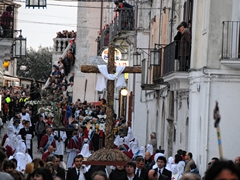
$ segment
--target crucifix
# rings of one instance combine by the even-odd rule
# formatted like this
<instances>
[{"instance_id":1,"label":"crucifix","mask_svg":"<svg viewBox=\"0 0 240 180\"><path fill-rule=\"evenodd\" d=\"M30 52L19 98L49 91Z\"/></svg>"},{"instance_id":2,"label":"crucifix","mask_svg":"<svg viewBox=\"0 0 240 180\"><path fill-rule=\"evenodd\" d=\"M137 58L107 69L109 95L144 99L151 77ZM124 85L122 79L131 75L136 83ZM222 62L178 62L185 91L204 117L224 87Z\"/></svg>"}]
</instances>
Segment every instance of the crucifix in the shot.
<instances>
[{"instance_id":1,"label":"crucifix","mask_svg":"<svg viewBox=\"0 0 240 180\"><path fill-rule=\"evenodd\" d=\"M106 106L107 104L106 117L106 122L105 141L105 148L109 149L113 148L114 142L113 122L114 110L113 111L114 99L114 80L108 80L107 83L107 101ZM110 43L108 47L108 63L107 67L108 71L109 74L113 74L116 72L116 68L114 64L115 59L114 54L115 56L115 45L112 43ZM96 66L88 65L82 65L81 67L81 71L85 73L100 73L100 72ZM128 66L124 69L123 73L141 73L142 68L140 67L132 67Z\"/></svg>"}]
</instances>

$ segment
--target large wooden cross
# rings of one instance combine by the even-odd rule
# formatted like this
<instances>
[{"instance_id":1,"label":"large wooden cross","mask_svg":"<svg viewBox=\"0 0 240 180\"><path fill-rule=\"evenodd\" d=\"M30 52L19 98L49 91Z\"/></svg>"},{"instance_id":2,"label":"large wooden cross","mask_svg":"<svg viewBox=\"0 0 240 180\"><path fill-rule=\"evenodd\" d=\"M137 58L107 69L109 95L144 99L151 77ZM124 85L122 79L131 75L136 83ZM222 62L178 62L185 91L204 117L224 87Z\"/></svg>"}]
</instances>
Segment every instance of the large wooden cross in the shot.
<instances>
[{"instance_id":1,"label":"large wooden cross","mask_svg":"<svg viewBox=\"0 0 240 180\"><path fill-rule=\"evenodd\" d=\"M107 100L106 107L107 105L106 116L106 123L105 142L105 147L108 149L112 148L114 144L113 122L114 110L113 111L114 100L114 80L108 80L107 83ZM115 56L115 45L112 43L110 43L108 47L108 70L109 74L114 74L116 70L116 68L114 64L115 59L114 54ZM85 73L100 73L97 67L96 66L88 65L82 65L81 67L81 71ZM142 68L140 67L132 67L128 66L124 69L123 73L141 73Z\"/></svg>"}]
</instances>

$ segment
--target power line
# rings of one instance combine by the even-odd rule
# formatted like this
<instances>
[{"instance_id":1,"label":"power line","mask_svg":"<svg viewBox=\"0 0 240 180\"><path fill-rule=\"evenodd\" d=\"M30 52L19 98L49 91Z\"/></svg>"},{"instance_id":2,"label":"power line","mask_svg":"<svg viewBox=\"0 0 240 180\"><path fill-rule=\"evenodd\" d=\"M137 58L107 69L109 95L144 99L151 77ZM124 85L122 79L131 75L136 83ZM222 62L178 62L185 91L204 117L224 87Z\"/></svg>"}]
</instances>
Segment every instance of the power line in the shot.
<instances>
[{"instance_id":1,"label":"power line","mask_svg":"<svg viewBox=\"0 0 240 180\"><path fill-rule=\"evenodd\" d=\"M67 16L64 17L60 16L56 16L45 14L41 14L41 16L45 16L49 17L58 18L72 20L74 18L78 19L75 17L65 17ZM21 13L21 15L27 15L36 16L40 16L38 14L26 13Z\"/></svg>"},{"instance_id":2,"label":"power line","mask_svg":"<svg viewBox=\"0 0 240 180\"><path fill-rule=\"evenodd\" d=\"M83 28L94 29L99 30L99 28L93 27L82 26L78 25L77 27L77 24L68 24L54 23L40 22L25 20L18 20L18 23L25 23L40 24L52 25L65 26L72 27Z\"/></svg>"},{"instance_id":3,"label":"power line","mask_svg":"<svg viewBox=\"0 0 240 180\"><path fill-rule=\"evenodd\" d=\"M47 6L58 6L67 7L71 7L86 8L101 9L101 7L99 6L90 6L74 5L69 5L53 4L49 4L48 2ZM156 9L159 10L163 8L158 7L160 8L156 8L152 7L150 8L142 7L137 9L144 10L152 10ZM112 7L106 6L108 7L103 7L103 9L114 9L114 7ZM15 2L25 3L25 1L19 0L15 0ZM73 2L71 1L66 1L69 2ZM60 1L62 0L58 0ZM76 2L75 0L74 2Z\"/></svg>"}]
</instances>

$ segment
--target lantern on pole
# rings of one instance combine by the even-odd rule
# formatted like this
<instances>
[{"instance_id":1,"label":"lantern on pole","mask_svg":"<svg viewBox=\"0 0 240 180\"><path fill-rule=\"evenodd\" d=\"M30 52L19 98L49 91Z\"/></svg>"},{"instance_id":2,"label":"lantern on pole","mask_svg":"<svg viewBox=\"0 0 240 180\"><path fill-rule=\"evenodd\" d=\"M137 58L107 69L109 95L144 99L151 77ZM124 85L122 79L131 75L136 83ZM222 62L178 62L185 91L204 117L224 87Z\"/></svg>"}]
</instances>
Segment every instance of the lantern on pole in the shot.
<instances>
[{"instance_id":1,"label":"lantern on pole","mask_svg":"<svg viewBox=\"0 0 240 180\"><path fill-rule=\"evenodd\" d=\"M26 56L26 38L23 38L22 33L21 35L21 31L20 29L20 33L19 37L14 38L13 45L13 58L20 58L24 56Z\"/></svg>"}]
</instances>

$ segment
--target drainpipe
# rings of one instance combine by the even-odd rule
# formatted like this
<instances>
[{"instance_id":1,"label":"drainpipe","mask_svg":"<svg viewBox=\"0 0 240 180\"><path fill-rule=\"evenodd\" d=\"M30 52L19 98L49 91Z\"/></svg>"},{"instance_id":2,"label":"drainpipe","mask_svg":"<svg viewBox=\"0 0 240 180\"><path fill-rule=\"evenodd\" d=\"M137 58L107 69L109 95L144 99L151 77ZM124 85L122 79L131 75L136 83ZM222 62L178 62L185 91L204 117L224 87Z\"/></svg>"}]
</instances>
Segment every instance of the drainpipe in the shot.
<instances>
[{"instance_id":1,"label":"drainpipe","mask_svg":"<svg viewBox=\"0 0 240 180\"><path fill-rule=\"evenodd\" d=\"M171 19L171 29L170 38L170 42L172 42L172 38L173 26L173 12L174 4L174 0L172 0L172 6Z\"/></svg>"},{"instance_id":2,"label":"drainpipe","mask_svg":"<svg viewBox=\"0 0 240 180\"><path fill-rule=\"evenodd\" d=\"M161 24L162 12L161 14L162 6L162 0L161 0L160 5L160 9L159 14L160 12L159 19L159 35L158 44L162 44L160 43L161 39Z\"/></svg>"},{"instance_id":3,"label":"drainpipe","mask_svg":"<svg viewBox=\"0 0 240 180\"><path fill-rule=\"evenodd\" d=\"M208 120L206 124L207 125L205 135L206 133L205 139L205 141L206 145L205 143L206 150L205 165L207 164L208 160L208 153L209 149L208 144L209 131L210 121L209 123L210 112L209 105L210 107L209 103L210 105L210 87L211 79L211 75L210 73L206 73L209 75L207 77L209 78L207 86L207 95L206 99L207 97L206 103L207 101L207 112L205 120L207 119ZM206 74L204 70L207 67L204 67L203 70L203 74Z\"/></svg>"},{"instance_id":4,"label":"drainpipe","mask_svg":"<svg viewBox=\"0 0 240 180\"><path fill-rule=\"evenodd\" d=\"M103 14L103 0L101 0L101 6L100 19L100 33L102 28Z\"/></svg>"}]
</instances>

